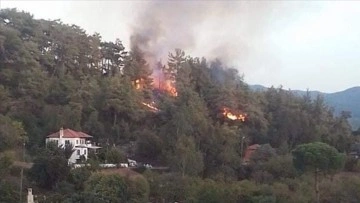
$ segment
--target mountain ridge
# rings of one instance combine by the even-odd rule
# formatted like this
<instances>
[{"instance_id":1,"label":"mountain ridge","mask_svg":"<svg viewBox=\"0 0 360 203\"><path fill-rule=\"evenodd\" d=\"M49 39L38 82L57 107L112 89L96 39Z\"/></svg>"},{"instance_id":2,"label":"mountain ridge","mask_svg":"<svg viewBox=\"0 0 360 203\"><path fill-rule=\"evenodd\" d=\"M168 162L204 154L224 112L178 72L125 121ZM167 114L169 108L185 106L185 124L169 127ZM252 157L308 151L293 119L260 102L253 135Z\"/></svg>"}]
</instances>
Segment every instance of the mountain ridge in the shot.
<instances>
[{"instance_id":1,"label":"mountain ridge","mask_svg":"<svg viewBox=\"0 0 360 203\"><path fill-rule=\"evenodd\" d=\"M327 93L319 91L313 90L315 91L309 91L311 98L315 98L318 94L319 95L323 96L326 104L334 108L335 114L338 115L343 111L350 111L352 117L348 119L351 125L354 130L358 129L360 126L360 86L354 86L341 91L331 93ZM269 88L262 85L256 84L254 85L249 85L250 89L254 91L265 91ZM301 96L305 95L308 91L300 90L294 90L288 89L292 92Z\"/></svg>"}]
</instances>

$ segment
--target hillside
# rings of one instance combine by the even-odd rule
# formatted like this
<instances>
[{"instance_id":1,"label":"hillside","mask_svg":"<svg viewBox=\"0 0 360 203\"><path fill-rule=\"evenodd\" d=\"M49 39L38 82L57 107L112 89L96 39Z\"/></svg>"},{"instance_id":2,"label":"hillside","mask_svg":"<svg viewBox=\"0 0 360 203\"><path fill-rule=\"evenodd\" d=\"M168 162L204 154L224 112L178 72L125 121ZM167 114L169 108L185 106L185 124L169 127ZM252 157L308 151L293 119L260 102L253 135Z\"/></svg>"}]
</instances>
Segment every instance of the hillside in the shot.
<instances>
[{"instance_id":1,"label":"hillside","mask_svg":"<svg viewBox=\"0 0 360 203\"><path fill-rule=\"evenodd\" d=\"M58 20L35 20L30 14L11 10L0 10L0 145L0 202L22 202L29 187L37 197L46 197L46 202L259 202L315 202L313 192L305 188L312 188L313 183L297 172L303 164L297 162L307 150L325 167L323 172L339 170L344 157L337 152L347 153L353 140L350 126L345 117L336 117L323 100L307 100L280 88L271 88L266 91L250 91L237 69L226 67L226 61L210 60L189 55L180 49L172 50L163 64L156 56L156 50L144 50L148 41L141 38L132 38L132 46L127 50L120 39L113 42L104 42L99 34L90 35L77 25L67 25ZM337 202L359 202L347 185L360 185L360 178L349 181L340 179L335 188L324 189L322 202L336 194L347 194ZM141 175L127 169L100 170L100 164L109 163L123 167L129 159L153 165L152 171L142 168L136 171ZM79 157L76 161L89 167L72 168L68 161L74 153ZM45 139L49 134L60 131L58 142L46 143ZM63 128L78 131L77 136L64 134ZM94 151L76 149L83 148L92 149L91 141L102 148ZM69 138L86 138L88 142L73 143ZM252 151L250 162L243 160L248 149ZM34 165L24 164L22 160L31 161ZM18 152L25 149L21 155L14 154L8 152ZM347 170L352 171L356 169L355 164ZM319 186L335 185L324 182ZM335 164L328 162L338 157ZM254 153L252 145L259 146Z\"/></svg>"},{"instance_id":2,"label":"hillside","mask_svg":"<svg viewBox=\"0 0 360 203\"><path fill-rule=\"evenodd\" d=\"M324 97L326 101L329 105L334 107L337 114L341 112L342 111L350 111L353 117L349 120L354 130L360 127L360 107L359 109L360 103L360 88L359 86L357 87L353 87L340 92L332 93L328 94L324 94Z\"/></svg>"},{"instance_id":3,"label":"hillside","mask_svg":"<svg viewBox=\"0 0 360 203\"><path fill-rule=\"evenodd\" d=\"M349 121L353 129L358 129L360 126L360 86L356 86L358 87L353 87L339 92L331 93L326 93L318 91L311 91L309 92L312 98L316 98L316 96L320 94L324 97L325 102L330 106L334 108L336 115L338 115L343 111L350 111L352 116L353 117L349 119ZM251 89L257 91L263 91L267 89L267 88L261 85L250 85ZM296 94L301 95L305 95L307 91L297 90L290 90Z\"/></svg>"}]
</instances>

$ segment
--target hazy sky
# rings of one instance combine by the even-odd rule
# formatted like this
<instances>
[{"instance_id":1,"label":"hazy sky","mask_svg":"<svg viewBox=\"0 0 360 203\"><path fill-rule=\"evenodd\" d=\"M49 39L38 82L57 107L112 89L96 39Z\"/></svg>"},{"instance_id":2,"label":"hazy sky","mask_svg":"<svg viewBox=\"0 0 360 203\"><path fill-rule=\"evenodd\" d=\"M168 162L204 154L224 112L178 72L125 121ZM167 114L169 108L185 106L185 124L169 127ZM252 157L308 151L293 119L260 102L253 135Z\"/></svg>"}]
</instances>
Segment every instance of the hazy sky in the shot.
<instances>
[{"instance_id":1,"label":"hazy sky","mask_svg":"<svg viewBox=\"0 0 360 203\"><path fill-rule=\"evenodd\" d=\"M328 92L333 92L360 85L360 1L336 2L315 1L311 2L299 1L276 1L272 2L262 1L255 2L235 1L199 1L195 2L165 1L150 2L145 1L33 1L1 0L1 8L16 8L27 11L33 14L35 18L54 19L60 19L65 23L79 25L90 34L98 32L102 35L104 40L112 41L119 37L128 48L130 36L141 28L142 33L155 28L162 30L152 42L150 49L158 51L161 56L170 49L181 48L193 56L204 56L208 58L220 57L225 60L227 64L235 67L245 75L245 81L251 84L261 84L267 86L277 86L282 85L286 88L306 90L306 88Z\"/></svg>"}]
</instances>

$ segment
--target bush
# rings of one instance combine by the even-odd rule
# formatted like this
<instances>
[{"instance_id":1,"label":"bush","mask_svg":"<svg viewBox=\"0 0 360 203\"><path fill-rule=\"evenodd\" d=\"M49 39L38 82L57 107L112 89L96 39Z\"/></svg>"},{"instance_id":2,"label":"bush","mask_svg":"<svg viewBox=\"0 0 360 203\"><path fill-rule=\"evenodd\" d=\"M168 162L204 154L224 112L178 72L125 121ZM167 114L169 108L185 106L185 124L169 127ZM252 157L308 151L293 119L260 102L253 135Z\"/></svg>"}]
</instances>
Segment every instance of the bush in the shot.
<instances>
[{"instance_id":1,"label":"bush","mask_svg":"<svg viewBox=\"0 0 360 203\"><path fill-rule=\"evenodd\" d=\"M78 168L71 170L69 177L69 182L73 184L74 184L75 189L78 191L80 191L84 189L84 184L88 179L90 177L91 173L90 169L86 167L81 167L83 168Z\"/></svg>"},{"instance_id":2,"label":"bush","mask_svg":"<svg viewBox=\"0 0 360 203\"><path fill-rule=\"evenodd\" d=\"M359 191L360 185L360 177L355 176L351 174L343 174L334 178L334 180L332 181L328 179L324 179L321 183L320 186L321 196L320 194L321 202L327 203L348 202L360 202L360 195Z\"/></svg>"},{"instance_id":3,"label":"bush","mask_svg":"<svg viewBox=\"0 0 360 203\"><path fill-rule=\"evenodd\" d=\"M148 181L144 178L139 176L131 178L128 180L128 184L130 196L130 201L128 202L137 203L143 203L148 202L150 190Z\"/></svg>"},{"instance_id":4,"label":"bush","mask_svg":"<svg viewBox=\"0 0 360 203\"><path fill-rule=\"evenodd\" d=\"M17 187L16 187L8 182L4 181L5 180L0 180L0 202L18 202L19 200L19 195Z\"/></svg>"},{"instance_id":5,"label":"bush","mask_svg":"<svg viewBox=\"0 0 360 203\"><path fill-rule=\"evenodd\" d=\"M10 169L10 175L16 177L20 177L21 175L21 171L22 167L18 166L11 166ZM25 175L25 172L24 173Z\"/></svg>"},{"instance_id":6,"label":"bush","mask_svg":"<svg viewBox=\"0 0 360 203\"><path fill-rule=\"evenodd\" d=\"M297 173L295 168L294 168L292 156L288 155L283 155L285 156L280 156L272 157L269 161L264 164L264 170L270 173L275 179L286 178L293 178L295 177Z\"/></svg>"},{"instance_id":7,"label":"bush","mask_svg":"<svg viewBox=\"0 0 360 203\"><path fill-rule=\"evenodd\" d=\"M257 183L269 183L273 182L274 178L273 175L266 171L258 170L260 171L256 171L251 175L253 180Z\"/></svg>"},{"instance_id":8,"label":"bush","mask_svg":"<svg viewBox=\"0 0 360 203\"><path fill-rule=\"evenodd\" d=\"M0 158L0 178L4 176L8 173L13 162L12 158L8 155L1 155Z\"/></svg>"},{"instance_id":9,"label":"bush","mask_svg":"<svg viewBox=\"0 0 360 203\"><path fill-rule=\"evenodd\" d=\"M268 144L263 144L265 145L261 145L252 155L251 158L251 162L256 163L268 161L271 158L275 156L276 156L276 150L273 148Z\"/></svg>"},{"instance_id":10,"label":"bush","mask_svg":"<svg viewBox=\"0 0 360 203\"><path fill-rule=\"evenodd\" d=\"M122 162L126 161L126 157L125 156L121 150L115 147L113 147L106 151L106 155L105 153L107 163L118 164L121 162Z\"/></svg>"},{"instance_id":11,"label":"bush","mask_svg":"<svg viewBox=\"0 0 360 203\"><path fill-rule=\"evenodd\" d=\"M351 157L346 157L344 169L345 171L354 172L358 172L360 171L358 159Z\"/></svg>"},{"instance_id":12,"label":"bush","mask_svg":"<svg viewBox=\"0 0 360 203\"><path fill-rule=\"evenodd\" d=\"M134 171L142 174L143 173L148 170L147 169L144 165L140 165L142 166L139 166L133 169Z\"/></svg>"},{"instance_id":13,"label":"bush","mask_svg":"<svg viewBox=\"0 0 360 203\"><path fill-rule=\"evenodd\" d=\"M143 130L139 135L139 139L137 141L136 148L136 152L138 156L144 157L148 159L152 159L156 158L161 154L163 145L162 142L162 140L152 132L147 130Z\"/></svg>"},{"instance_id":14,"label":"bush","mask_svg":"<svg viewBox=\"0 0 360 203\"><path fill-rule=\"evenodd\" d=\"M106 175L98 173L91 176L85 185L86 202L122 202L133 202L138 203L147 202L149 193L149 184L144 178L140 177L133 177L127 178L120 176L122 175L114 174Z\"/></svg>"},{"instance_id":15,"label":"bush","mask_svg":"<svg viewBox=\"0 0 360 203\"><path fill-rule=\"evenodd\" d=\"M255 196L251 198L249 202L254 203L275 203L277 202L275 197L270 195L261 195L259 196Z\"/></svg>"}]
</instances>

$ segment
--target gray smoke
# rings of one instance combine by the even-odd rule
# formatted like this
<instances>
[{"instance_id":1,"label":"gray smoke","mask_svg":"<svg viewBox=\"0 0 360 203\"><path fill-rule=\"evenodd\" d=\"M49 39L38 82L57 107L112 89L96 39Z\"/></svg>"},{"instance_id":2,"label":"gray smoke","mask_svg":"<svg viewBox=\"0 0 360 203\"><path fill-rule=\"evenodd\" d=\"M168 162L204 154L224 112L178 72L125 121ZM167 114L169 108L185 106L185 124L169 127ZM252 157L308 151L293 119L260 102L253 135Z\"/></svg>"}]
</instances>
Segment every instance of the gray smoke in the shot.
<instances>
[{"instance_id":1,"label":"gray smoke","mask_svg":"<svg viewBox=\"0 0 360 203\"><path fill-rule=\"evenodd\" d=\"M228 65L242 66L245 64L238 62L249 58L252 52L256 51L257 44L262 43L258 39L265 35L265 31L271 21L271 17L274 11L273 4L281 4L281 2L272 2L220 1L153 1L144 3L142 7L136 11L139 13L132 28L133 33L130 40L131 47L137 46L144 52L149 63L152 64L161 59L163 62L167 61L168 53L177 48L184 50L188 54L212 59L218 58Z\"/></svg>"}]
</instances>

